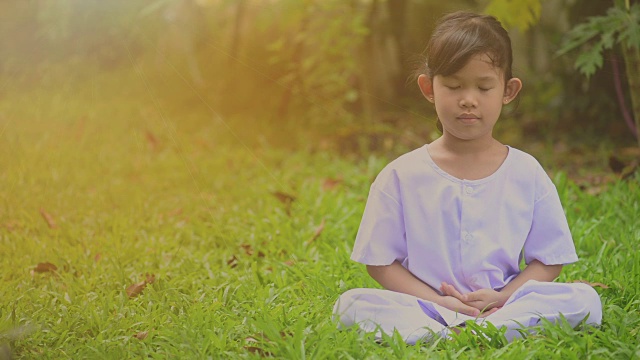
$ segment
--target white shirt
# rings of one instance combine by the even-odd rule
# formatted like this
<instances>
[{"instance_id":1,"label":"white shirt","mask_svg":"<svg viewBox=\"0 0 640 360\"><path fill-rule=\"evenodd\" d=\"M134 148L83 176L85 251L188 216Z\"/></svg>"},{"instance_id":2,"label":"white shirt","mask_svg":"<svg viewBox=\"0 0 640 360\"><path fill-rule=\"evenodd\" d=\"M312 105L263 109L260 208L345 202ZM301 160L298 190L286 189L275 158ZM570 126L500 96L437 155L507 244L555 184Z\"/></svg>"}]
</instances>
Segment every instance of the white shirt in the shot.
<instances>
[{"instance_id":1,"label":"white shirt","mask_svg":"<svg viewBox=\"0 0 640 360\"><path fill-rule=\"evenodd\" d=\"M395 159L381 171L372 185L351 257L355 261L369 265L388 265L397 260L414 275L438 292L441 282L446 281L463 293L485 288L499 290L520 273L519 264L523 256L527 264L535 259L547 265L572 263L578 260L568 225L555 186L537 161L530 155L511 147L505 160L498 170L488 177L477 180L462 180L454 177L439 168L431 158L426 145Z\"/></svg>"}]
</instances>

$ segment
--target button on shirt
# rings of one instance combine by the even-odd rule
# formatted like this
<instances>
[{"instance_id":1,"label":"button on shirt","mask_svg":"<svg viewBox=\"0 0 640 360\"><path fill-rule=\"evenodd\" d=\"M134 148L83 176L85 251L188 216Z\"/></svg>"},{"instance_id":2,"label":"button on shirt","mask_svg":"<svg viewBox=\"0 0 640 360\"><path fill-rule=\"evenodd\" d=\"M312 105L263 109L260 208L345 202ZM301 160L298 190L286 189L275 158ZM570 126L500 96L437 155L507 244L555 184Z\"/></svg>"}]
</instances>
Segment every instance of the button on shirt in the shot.
<instances>
[{"instance_id":1,"label":"button on shirt","mask_svg":"<svg viewBox=\"0 0 640 360\"><path fill-rule=\"evenodd\" d=\"M500 289L519 274L519 262L523 256L526 263L537 260L545 264L565 264L577 261L577 257L565 216L555 187L538 162L531 156L514 148L510 148L506 159L497 171L488 177L480 180L464 180L453 177L439 168L431 158L426 145L396 159L384 168L372 184L351 259L369 265L388 265L397 260L418 278L437 290L444 280L464 293L484 288Z\"/></svg>"}]
</instances>

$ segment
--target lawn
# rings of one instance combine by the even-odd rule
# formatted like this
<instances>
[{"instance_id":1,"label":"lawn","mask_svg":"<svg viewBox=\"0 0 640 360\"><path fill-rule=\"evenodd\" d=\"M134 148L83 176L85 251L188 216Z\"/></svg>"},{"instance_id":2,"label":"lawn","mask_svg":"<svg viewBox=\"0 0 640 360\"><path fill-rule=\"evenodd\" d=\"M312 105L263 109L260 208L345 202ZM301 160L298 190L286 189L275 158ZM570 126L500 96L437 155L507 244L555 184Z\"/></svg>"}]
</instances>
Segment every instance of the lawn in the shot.
<instances>
[{"instance_id":1,"label":"lawn","mask_svg":"<svg viewBox=\"0 0 640 360\"><path fill-rule=\"evenodd\" d=\"M0 85L0 343L17 358L62 359L188 358L395 358L640 358L640 258L637 250L640 239L640 176L610 183L595 192L579 187L560 170L553 175L566 211L581 262L565 267L559 281L586 281L595 285L604 304L604 324L598 329L573 329L565 325L544 324L538 334L506 345L496 331L490 333L492 341L465 332L457 340L407 346L393 336L379 346L371 337L352 331L337 331L330 318L332 306L339 294L351 288L377 286L362 266L348 259L371 181L393 155L349 157L304 146L297 151L274 145L260 134L266 125L248 125L219 117L188 85L163 91L159 82L137 66L127 74L68 77L57 71L45 72L37 86L13 87L9 79Z\"/></svg>"}]
</instances>

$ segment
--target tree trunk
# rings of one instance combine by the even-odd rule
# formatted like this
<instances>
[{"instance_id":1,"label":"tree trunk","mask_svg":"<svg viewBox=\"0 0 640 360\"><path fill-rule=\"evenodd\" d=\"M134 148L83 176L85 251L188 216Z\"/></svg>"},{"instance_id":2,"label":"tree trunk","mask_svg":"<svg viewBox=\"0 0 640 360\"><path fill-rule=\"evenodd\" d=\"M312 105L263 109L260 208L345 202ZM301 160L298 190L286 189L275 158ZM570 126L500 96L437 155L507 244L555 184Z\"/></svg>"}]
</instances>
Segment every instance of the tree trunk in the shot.
<instances>
[{"instance_id":1,"label":"tree trunk","mask_svg":"<svg viewBox=\"0 0 640 360\"><path fill-rule=\"evenodd\" d=\"M277 116L281 119L288 119L291 100L294 94L294 90L298 90L300 92L300 96L305 96L304 81L302 71L301 72L305 45L303 40L294 40L294 46L290 60L293 67L292 70L294 73L294 80L289 83L286 87L277 110ZM303 16L300 27L297 32L298 34L302 34L306 33L311 15L307 14Z\"/></svg>"},{"instance_id":2,"label":"tree trunk","mask_svg":"<svg viewBox=\"0 0 640 360\"><path fill-rule=\"evenodd\" d=\"M375 91L374 88L374 80L376 76L373 63L376 60L373 55L375 53L374 48L376 46L374 33L377 31L376 20L379 4L379 0L373 0L368 11L368 16L366 24L370 31L366 36L363 42L360 53L361 58L360 62L362 64L362 71L360 75L360 80L361 90L360 90L364 116L369 123L373 124L377 123L378 108L374 98Z\"/></svg>"},{"instance_id":3,"label":"tree trunk","mask_svg":"<svg viewBox=\"0 0 640 360\"><path fill-rule=\"evenodd\" d=\"M637 47L631 47L623 44L623 54L630 93L632 111L635 121L637 131L636 136L639 148L640 146L640 49Z\"/></svg>"},{"instance_id":4,"label":"tree trunk","mask_svg":"<svg viewBox=\"0 0 640 360\"><path fill-rule=\"evenodd\" d=\"M244 21L245 9L245 0L236 0L236 9L235 18L233 26L233 30L231 40L229 64L232 69L234 65L237 62L240 45L241 37L241 31L242 25Z\"/></svg>"},{"instance_id":5,"label":"tree trunk","mask_svg":"<svg viewBox=\"0 0 640 360\"><path fill-rule=\"evenodd\" d=\"M387 5L387 11L389 15L389 21L390 33L395 43L396 51L394 55L395 57L395 62L400 65L398 71L392 74L393 90L392 101L395 102L403 91L406 84L406 75L411 71L407 67L407 62L403 60L406 58L406 42L405 29L407 21L407 12L408 0L388 0Z\"/></svg>"}]
</instances>

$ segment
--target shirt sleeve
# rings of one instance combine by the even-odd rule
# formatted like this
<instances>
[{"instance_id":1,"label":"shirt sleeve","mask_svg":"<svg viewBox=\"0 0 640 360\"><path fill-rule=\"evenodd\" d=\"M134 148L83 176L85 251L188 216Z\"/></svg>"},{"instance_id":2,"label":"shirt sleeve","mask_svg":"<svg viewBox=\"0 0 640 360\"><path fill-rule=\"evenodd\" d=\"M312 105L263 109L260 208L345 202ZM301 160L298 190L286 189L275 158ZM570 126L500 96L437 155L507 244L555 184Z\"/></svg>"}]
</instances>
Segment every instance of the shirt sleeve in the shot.
<instances>
[{"instance_id":1,"label":"shirt sleeve","mask_svg":"<svg viewBox=\"0 0 640 360\"><path fill-rule=\"evenodd\" d=\"M567 264L575 262L578 260L570 230L555 186L551 180L546 174L542 168L538 166L536 180L536 194L541 194L536 196L534 208L532 225L524 246L524 257L527 265L533 260L537 260L547 265Z\"/></svg>"},{"instance_id":2,"label":"shirt sleeve","mask_svg":"<svg viewBox=\"0 0 640 360\"><path fill-rule=\"evenodd\" d=\"M398 179L393 171L383 171L372 185L359 229L356 238L353 251L351 255L352 260L368 265L389 265L396 260L403 262L407 255L406 240L402 206L399 199L400 190L398 184Z\"/></svg>"}]
</instances>

